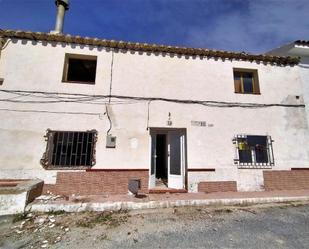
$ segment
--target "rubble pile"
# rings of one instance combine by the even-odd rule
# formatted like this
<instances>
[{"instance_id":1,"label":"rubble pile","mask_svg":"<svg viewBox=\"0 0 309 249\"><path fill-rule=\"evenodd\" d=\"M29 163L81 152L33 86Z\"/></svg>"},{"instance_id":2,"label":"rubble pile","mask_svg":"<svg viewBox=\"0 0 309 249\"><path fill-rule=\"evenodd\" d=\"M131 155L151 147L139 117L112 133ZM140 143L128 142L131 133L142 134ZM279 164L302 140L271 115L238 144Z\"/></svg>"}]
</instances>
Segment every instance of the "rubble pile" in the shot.
<instances>
[{"instance_id":1,"label":"rubble pile","mask_svg":"<svg viewBox=\"0 0 309 249\"><path fill-rule=\"evenodd\" d=\"M35 235L38 239L35 245L32 245L31 248L39 246L42 248L47 248L51 244L55 244L61 241L63 237L66 233L70 231L69 227L64 225L62 219L62 214L45 214L41 215L32 213L28 213L21 222L17 225L12 227L13 232L18 235L27 234L31 234Z\"/></svg>"},{"instance_id":2,"label":"rubble pile","mask_svg":"<svg viewBox=\"0 0 309 249\"><path fill-rule=\"evenodd\" d=\"M49 202L50 201L61 200L65 200L68 199L64 196L58 195L54 195L52 192L48 191L47 190L47 195L42 195L36 198L35 200L45 204Z\"/></svg>"}]
</instances>

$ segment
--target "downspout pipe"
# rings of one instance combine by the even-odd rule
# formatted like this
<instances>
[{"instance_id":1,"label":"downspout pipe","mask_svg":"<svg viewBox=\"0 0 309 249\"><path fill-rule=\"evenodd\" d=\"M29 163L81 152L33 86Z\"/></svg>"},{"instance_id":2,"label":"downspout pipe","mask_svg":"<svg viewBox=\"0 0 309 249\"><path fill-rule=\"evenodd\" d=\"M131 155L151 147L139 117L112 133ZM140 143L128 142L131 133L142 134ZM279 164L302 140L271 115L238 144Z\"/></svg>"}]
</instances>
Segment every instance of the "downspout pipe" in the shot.
<instances>
[{"instance_id":1,"label":"downspout pipe","mask_svg":"<svg viewBox=\"0 0 309 249\"><path fill-rule=\"evenodd\" d=\"M69 8L69 0L56 0L55 3L57 7L57 15L56 19L55 28L51 33L56 34L62 34L63 32L64 21L65 13Z\"/></svg>"}]
</instances>

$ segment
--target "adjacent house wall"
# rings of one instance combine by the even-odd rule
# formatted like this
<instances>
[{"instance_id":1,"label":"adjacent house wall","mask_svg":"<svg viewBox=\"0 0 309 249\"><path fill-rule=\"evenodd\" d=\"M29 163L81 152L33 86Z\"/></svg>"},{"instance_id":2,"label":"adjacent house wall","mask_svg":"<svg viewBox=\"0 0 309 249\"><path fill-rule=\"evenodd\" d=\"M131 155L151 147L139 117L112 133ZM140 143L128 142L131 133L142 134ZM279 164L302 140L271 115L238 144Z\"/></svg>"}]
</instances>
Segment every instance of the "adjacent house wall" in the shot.
<instances>
[{"instance_id":1,"label":"adjacent house wall","mask_svg":"<svg viewBox=\"0 0 309 249\"><path fill-rule=\"evenodd\" d=\"M302 84L302 90L306 107L307 122L309 122L309 46L307 45L300 45L293 42L293 43L288 44L272 50L267 53L267 54L280 56L285 56L298 57L300 58L300 62L298 66L296 67L299 67L300 75L300 80Z\"/></svg>"},{"instance_id":2,"label":"adjacent house wall","mask_svg":"<svg viewBox=\"0 0 309 249\"><path fill-rule=\"evenodd\" d=\"M45 134L47 129L71 131L82 131L95 129L99 132L96 147L96 163L93 169L150 169L150 137L148 127L162 127L187 128L187 168L201 169L214 168L214 172L187 172L188 191L197 191L198 183L205 181L237 181L237 190L263 190L263 169L239 169L234 165L235 149L232 139L237 134L268 135L272 136L275 162L273 169L289 169L293 167L309 167L308 140L308 126L304 108L271 107L254 109L209 107L195 104L183 104L159 101L137 101L129 100L124 103L113 104L107 107L112 123L111 133L117 137L116 149L105 149L107 131L110 126L104 104L60 103L12 103L4 101L0 102L0 135L2 147L0 161L0 178L26 178L37 177L43 179L48 184L56 184L57 170L44 170L40 164L40 160L46 148ZM299 67L295 66L281 66L252 62L160 54L119 51L114 52L110 49L83 46L21 40L13 40L1 53L0 71L5 80L0 89L35 91L98 95L109 95L110 87L113 95L195 100L209 100L229 102L271 103L286 104L303 104ZM98 55L96 85L61 83L65 53ZM234 94L233 67L257 69L259 78L261 95ZM1 92L0 99L6 99L46 101L46 98L37 99L31 95L22 97ZM206 127L192 126L191 121L206 121ZM172 126L167 126L168 113L171 113ZM16 112L11 110L46 111L45 113L37 112ZM76 111L80 114L67 114Z\"/></svg>"}]
</instances>

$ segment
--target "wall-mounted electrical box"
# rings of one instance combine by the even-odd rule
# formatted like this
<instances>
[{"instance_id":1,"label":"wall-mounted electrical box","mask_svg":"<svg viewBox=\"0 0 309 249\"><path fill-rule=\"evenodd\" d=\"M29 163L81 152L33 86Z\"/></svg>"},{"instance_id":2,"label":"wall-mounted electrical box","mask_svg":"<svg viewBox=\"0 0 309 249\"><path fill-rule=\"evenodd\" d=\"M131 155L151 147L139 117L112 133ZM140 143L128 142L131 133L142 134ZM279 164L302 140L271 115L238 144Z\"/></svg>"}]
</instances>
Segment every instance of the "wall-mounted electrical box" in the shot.
<instances>
[{"instance_id":1,"label":"wall-mounted electrical box","mask_svg":"<svg viewBox=\"0 0 309 249\"><path fill-rule=\"evenodd\" d=\"M106 140L106 148L115 148L116 146L116 137L111 135L107 135Z\"/></svg>"}]
</instances>

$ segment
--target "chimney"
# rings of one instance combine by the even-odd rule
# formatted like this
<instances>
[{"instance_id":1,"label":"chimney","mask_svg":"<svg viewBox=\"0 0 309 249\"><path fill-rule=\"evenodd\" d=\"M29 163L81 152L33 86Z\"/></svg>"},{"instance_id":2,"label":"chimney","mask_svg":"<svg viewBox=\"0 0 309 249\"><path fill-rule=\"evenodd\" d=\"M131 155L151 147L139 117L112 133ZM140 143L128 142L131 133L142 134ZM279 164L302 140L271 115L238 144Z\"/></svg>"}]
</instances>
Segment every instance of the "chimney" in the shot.
<instances>
[{"instance_id":1,"label":"chimney","mask_svg":"<svg viewBox=\"0 0 309 249\"><path fill-rule=\"evenodd\" d=\"M53 34L62 34L63 30L64 21L65 11L69 9L69 0L55 0L55 3L57 7L57 14L55 28L53 31L50 32Z\"/></svg>"}]
</instances>

